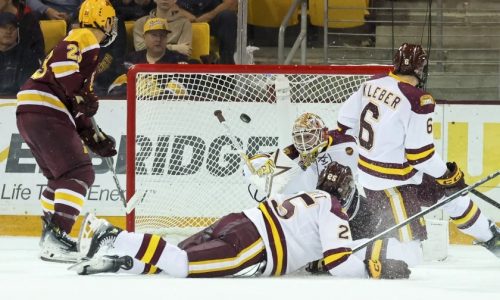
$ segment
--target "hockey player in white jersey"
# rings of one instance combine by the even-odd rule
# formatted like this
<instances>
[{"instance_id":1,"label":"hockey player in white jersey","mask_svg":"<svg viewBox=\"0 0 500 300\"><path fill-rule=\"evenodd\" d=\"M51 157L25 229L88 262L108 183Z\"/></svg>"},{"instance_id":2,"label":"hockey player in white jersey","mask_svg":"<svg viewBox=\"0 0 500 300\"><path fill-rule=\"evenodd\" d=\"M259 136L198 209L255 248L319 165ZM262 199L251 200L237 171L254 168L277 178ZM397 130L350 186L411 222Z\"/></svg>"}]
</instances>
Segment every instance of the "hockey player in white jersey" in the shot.
<instances>
[{"instance_id":1,"label":"hockey player in white jersey","mask_svg":"<svg viewBox=\"0 0 500 300\"><path fill-rule=\"evenodd\" d=\"M367 199L365 209L372 217L365 221L364 226L373 230L372 235L382 231L420 211L421 206L430 206L442 198L465 187L463 173L455 163L445 163L436 152L433 140L433 116L435 101L431 95L418 87L423 83L427 64L427 55L420 45L416 45L404 43L396 52L393 61L395 71L375 76L367 81L347 100L339 111L338 124L342 131L352 135L357 139L359 144L358 181L363 186ZM477 241L498 254L500 234L496 225L488 219L468 196L463 196L442 207L461 231L474 237ZM426 238L425 224L421 221L417 220L400 229L397 236L401 241L422 240Z\"/></svg>"},{"instance_id":2,"label":"hockey player in white jersey","mask_svg":"<svg viewBox=\"0 0 500 300\"><path fill-rule=\"evenodd\" d=\"M237 275L252 269L254 273L270 276L277 276L292 273L311 261L323 258L325 262L325 267L332 275L344 277L373 278L408 278L410 273L406 263L400 260L388 258L381 242L372 247L378 249L376 257L371 254L365 258L364 250L352 253L351 249L357 242L351 240L349 224L337 198L350 193L342 190L346 183L339 175L338 165L334 162L322 172L318 188L331 192L317 190L289 195L278 194L260 203L258 207L225 216L212 225L182 242L178 246L167 243L161 236L146 234L125 232L104 222L96 231L87 256L92 257L105 244L111 242L112 250L106 255L81 262L73 267L80 274L85 275L105 272L150 273L164 272L169 275L179 277L213 277Z\"/></svg>"},{"instance_id":3,"label":"hockey player in white jersey","mask_svg":"<svg viewBox=\"0 0 500 300\"><path fill-rule=\"evenodd\" d=\"M292 175L285 173L286 181L279 190L280 193L287 194L296 193L300 191L306 191L315 189L318 181L319 175L331 162L336 162L351 169L353 176L356 177L358 155L356 141L352 136L343 134L338 130L329 130L322 119L318 115L307 112L300 115L294 122L292 132L293 144L284 148L282 152L301 168ZM276 171L276 164L273 160L273 156L269 154L258 154L250 159L250 163L254 166L255 172L262 177L268 176ZM261 184L256 184L248 188L252 197L258 201L270 195ZM244 166L244 174L249 179L252 173L247 166ZM342 205L347 208L350 202ZM357 199L357 197L352 197L349 199ZM357 192L354 188L353 192Z\"/></svg>"}]
</instances>

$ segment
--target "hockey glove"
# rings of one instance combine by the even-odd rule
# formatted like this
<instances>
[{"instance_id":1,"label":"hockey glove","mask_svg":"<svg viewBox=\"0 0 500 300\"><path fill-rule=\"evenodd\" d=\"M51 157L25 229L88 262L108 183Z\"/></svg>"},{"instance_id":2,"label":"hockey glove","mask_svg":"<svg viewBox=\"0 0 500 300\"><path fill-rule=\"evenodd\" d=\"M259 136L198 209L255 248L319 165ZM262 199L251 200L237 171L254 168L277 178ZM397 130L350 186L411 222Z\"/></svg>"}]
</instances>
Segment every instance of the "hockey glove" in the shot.
<instances>
[{"instance_id":1,"label":"hockey glove","mask_svg":"<svg viewBox=\"0 0 500 300\"><path fill-rule=\"evenodd\" d=\"M367 270L370 277L376 279L408 279L411 272L408 267L408 266L404 261L391 259L376 260L374 259L368 259L364 261Z\"/></svg>"},{"instance_id":2,"label":"hockey glove","mask_svg":"<svg viewBox=\"0 0 500 300\"><path fill-rule=\"evenodd\" d=\"M328 274L328 270L325 268L324 261L325 260L321 259L319 260L318 260L308 263L305 269L308 272L314 275Z\"/></svg>"},{"instance_id":3,"label":"hockey glove","mask_svg":"<svg viewBox=\"0 0 500 300\"><path fill-rule=\"evenodd\" d=\"M248 168L253 175L256 175L260 177L264 177L270 174L274 173L275 167L274 161L273 160L270 155L266 154L257 154L249 158L247 163L251 165L251 168L249 165Z\"/></svg>"},{"instance_id":4,"label":"hockey glove","mask_svg":"<svg viewBox=\"0 0 500 300\"><path fill-rule=\"evenodd\" d=\"M94 129L90 128L86 128L88 129L80 130L79 134L84 143L89 147L91 151L98 155L102 157L109 157L113 156L117 154L117 152L115 148L116 144L114 138L110 136L105 134L101 130L100 134L97 134Z\"/></svg>"},{"instance_id":5,"label":"hockey glove","mask_svg":"<svg viewBox=\"0 0 500 300\"><path fill-rule=\"evenodd\" d=\"M88 117L92 117L96 114L99 105L97 96L93 92L86 89L84 89L77 93L76 92L72 99L73 107L73 112L76 116L79 112L80 113Z\"/></svg>"},{"instance_id":6,"label":"hockey glove","mask_svg":"<svg viewBox=\"0 0 500 300\"><path fill-rule=\"evenodd\" d=\"M437 183L444 188L444 193L448 196L466 187L464 179L464 175L455 162L447 162L446 164L448 171L442 176L436 179Z\"/></svg>"}]
</instances>

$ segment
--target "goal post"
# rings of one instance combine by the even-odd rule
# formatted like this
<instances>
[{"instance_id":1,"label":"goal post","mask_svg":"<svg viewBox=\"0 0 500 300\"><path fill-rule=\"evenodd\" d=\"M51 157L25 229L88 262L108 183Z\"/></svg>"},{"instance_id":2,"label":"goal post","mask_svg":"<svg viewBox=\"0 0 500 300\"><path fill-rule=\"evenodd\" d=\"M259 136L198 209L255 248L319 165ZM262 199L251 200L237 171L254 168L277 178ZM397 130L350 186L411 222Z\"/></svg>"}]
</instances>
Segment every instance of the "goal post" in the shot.
<instances>
[{"instance_id":1,"label":"goal post","mask_svg":"<svg viewBox=\"0 0 500 300\"><path fill-rule=\"evenodd\" d=\"M214 111L221 110L229 127L248 156L261 152L269 152L291 143L291 130L294 118L306 111L317 113L323 118L329 128L335 128L338 108L365 80L378 73L388 73L390 66L290 66L258 65L180 65L136 65L128 72L127 113L127 199L138 200L135 210L127 215L127 230L155 232L162 234L185 236L207 226L223 215L252 207L257 204L250 196L243 178L241 158L223 127L214 115ZM241 119L242 114L249 116L250 122L245 118Z\"/></svg>"}]
</instances>

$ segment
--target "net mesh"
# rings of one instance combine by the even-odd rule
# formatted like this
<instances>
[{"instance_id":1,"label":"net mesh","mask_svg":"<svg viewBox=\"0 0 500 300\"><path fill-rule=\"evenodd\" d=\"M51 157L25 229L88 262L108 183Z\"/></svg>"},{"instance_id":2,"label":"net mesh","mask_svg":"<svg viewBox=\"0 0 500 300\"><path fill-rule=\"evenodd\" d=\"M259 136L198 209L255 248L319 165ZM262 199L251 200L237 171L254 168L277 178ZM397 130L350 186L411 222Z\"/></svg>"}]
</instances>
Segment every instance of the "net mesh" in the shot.
<instances>
[{"instance_id":1,"label":"net mesh","mask_svg":"<svg viewBox=\"0 0 500 300\"><path fill-rule=\"evenodd\" d=\"M370 75L302 74L274 74L270 72L256 74L236 74L162 72L158 73L138 72L135 76L136 85L135 106L136 150L135 161L135 197L140 198L135 214L135 230L185 236L211 224L218 218L232 212L238 212L257 205L248 192L248 186L242 175L242 160L224 128L214 115L214 110L221 110L229 127L246 153L250 156L260 152L270 152L291 143L291 131L294 119L300 114L307 111L319 114L331 129L336 127L336 113L339 107ZM247 114L251 120L246 124L240 114Z\"/></svg>"}]
</instances>

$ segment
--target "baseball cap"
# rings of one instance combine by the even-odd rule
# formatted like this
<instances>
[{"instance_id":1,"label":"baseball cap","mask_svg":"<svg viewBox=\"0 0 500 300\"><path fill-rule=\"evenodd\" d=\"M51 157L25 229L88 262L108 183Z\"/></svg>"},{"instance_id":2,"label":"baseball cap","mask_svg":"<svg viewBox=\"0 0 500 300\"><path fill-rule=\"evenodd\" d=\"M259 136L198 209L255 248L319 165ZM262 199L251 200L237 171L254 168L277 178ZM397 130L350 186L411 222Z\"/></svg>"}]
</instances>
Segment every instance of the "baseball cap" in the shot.
<instances>
[{"instance_id":1,"label":"baseball cap","mask_svg":"<svg viewBox=\"0 0 500 300\"><path fill-rule=\"evenodd\" d=\"M0 14L0 26L3 26L8 24L12 24L18 27L18 24L16 15L13 14L8 12L3 12L1 13Z\"/></svg>"},{"instance_id":2,"label":"baseball cap","mask_svg":"<svg viewBox=\"0 0 500 300\"><path fill-rule=\"evenodd\" d=\"M168 32L170 32L170 30L168 30L168 25L166 19L162 18L149 18L145 23L143 28L143 32L145 33L149 31L156 30L164 30Z\"/></svg>"}]
</instances>

